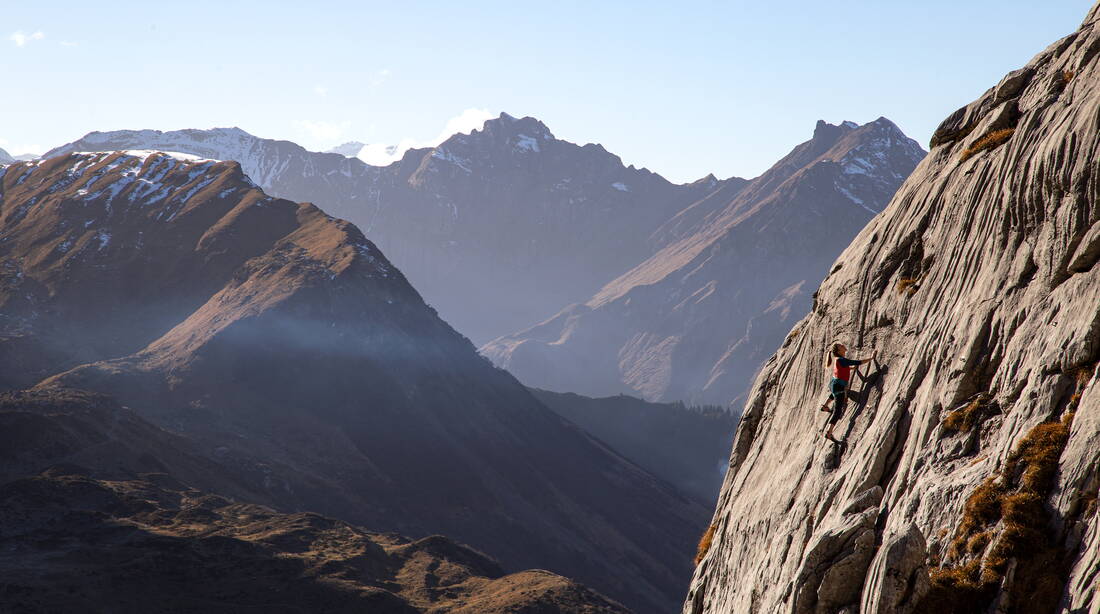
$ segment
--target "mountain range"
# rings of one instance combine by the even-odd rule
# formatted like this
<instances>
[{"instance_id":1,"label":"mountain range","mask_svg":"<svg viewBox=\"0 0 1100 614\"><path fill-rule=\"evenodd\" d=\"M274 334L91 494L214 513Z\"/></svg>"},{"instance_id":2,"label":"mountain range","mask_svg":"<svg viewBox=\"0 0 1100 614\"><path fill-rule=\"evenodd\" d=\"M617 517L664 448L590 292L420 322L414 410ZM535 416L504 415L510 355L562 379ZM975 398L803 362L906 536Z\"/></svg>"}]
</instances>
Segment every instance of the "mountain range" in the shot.
<instances>
[{"instance_id":1,"label":"mountain range","mask_svg":"<svg viewBox=\"0 0 1100 614\"><path fill-rule=\"evenodd\" d=\"M257 138L239 129L95 132L47 152L46 157L77 151L149 150L176 151L211 159L239 161L246 174L266 191L278 197L314 203L328 213L354 222L378 245L448 323L479 344L526 327L553 315L560 307L581 300L652 254L656 246L650 235L682 209L723 185L741 185L742 179L719 180L710 176L688 185L676 185L647 170L627 166L600 145L578 145L555 138L541 121L502 115L469 134L456 134L436 147L408 150L398 162L380 168L337 153L315 153L289 142Z\"/></svg>"},{"instance_id":2,"label":"mountain range","mask_svg":"<svg viewBox=\"0 0 1100 614\"><path fill-rule=\"evenodd\" d=\"M1100 5L1094 5L1079 30L1057 41L944 120L931 137L930 152L891 200L835 261L810 308L755 380L731 453L730 466L683 610L686 614L756 612L896 614L966 612L1024 614L1100 612L1100 516L1097 504L1100 473L1100 174L1094 153L1100 145ZM831 378L822 354L835 342L847 344L850 357L878 356L852 382L847 411L836 415L835 442L822 437L827 417L818 411Z\"/></svg>"},{"instance_id":3,"label":"mountain range","mask_svg":"<svg viewBox=\"0 0 1100 614\"><path fill-rule=\"evenodd\" d=\"M545 568L575 578L641 612L669 611L690 571L690 546L704 526L705 508L627 460L538 402L518 381L477 354L470 342L440 319L394 265L353 224L327 215L315 206L267 196L234 162L141 150L62 154L0 168L0 365L1 387L53 394L79 388L110 395L147 421L197 442L204 458L263 498L247 497L289 513L307 510L380 531L396 531L414 538L440 533L488 553L510 570ZM191 487L221 495L219 484L194 479Z\"/></svg>"}]
</instances>

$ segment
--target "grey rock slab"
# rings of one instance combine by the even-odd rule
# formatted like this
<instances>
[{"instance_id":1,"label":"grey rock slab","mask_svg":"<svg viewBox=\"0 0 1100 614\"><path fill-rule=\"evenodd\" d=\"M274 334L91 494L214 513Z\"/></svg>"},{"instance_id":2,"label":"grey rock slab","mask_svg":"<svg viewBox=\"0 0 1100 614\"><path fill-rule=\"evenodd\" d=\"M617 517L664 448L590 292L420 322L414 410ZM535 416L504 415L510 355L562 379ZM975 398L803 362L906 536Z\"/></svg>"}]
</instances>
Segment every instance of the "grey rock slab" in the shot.
<instances>
[{"instance_id":1,"label":"grey rock slab","mask_svg":"<svg viewBox=\"0 0 1100 614\"><path fill-rule=\"evenodd\" d=\"M859 611L863 614L910 614L917 603L928 592L929 586L927 567L927 549L924 537L915 524L910 524L905 530L884 539L869 567L862 593L863 600Z\"/></svg>"}]
</instances>

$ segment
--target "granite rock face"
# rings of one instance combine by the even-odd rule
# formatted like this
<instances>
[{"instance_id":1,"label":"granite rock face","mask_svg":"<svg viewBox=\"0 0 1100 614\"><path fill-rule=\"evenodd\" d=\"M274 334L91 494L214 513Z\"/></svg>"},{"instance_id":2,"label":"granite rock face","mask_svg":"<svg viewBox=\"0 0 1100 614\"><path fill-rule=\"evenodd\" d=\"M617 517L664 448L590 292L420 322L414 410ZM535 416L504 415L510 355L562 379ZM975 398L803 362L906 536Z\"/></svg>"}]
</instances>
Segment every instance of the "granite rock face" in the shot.
<instances>
[{"instance_id":1,"label":"granite rock face","mask_svg":"<svg viewBox=\"0 0 1100 614\"><path fill-rule=\"evenodd\" d=\"M1079 31L1057 42L944 122L933 137L932 150L890 202L841 255L817 292L812 309L763 368L748 399L713 522L714 541L697 568L683 610L691 614L727 612L1100 612L1100 529L1096 501L1100 467L1100 265L1100 170L1095 161L1100 142L1100 8L1094 8ZM824 349L835 341L845 342L857 357L878 350L879 362L864 368L869 379L854 378L852 400L835 433L845 442L837 446L822 437L825 418L817 409L825 397Z\"/></svg>"}]
</instances>

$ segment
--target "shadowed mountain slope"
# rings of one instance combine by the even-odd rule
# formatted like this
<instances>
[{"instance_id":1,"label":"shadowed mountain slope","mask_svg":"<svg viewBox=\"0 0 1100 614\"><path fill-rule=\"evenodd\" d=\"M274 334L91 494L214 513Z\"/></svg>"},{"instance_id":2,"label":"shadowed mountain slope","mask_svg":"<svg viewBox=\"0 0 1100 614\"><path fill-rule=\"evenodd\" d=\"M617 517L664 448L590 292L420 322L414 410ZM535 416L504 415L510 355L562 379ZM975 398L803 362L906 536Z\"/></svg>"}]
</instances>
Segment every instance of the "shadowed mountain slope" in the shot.
<instances>
[{"instance_id":1,"label":"shadowed mountain slope","mask_svg":"<svg viewBox=\"0 0 1100 614\"><path fill-rule=\"evenodd\" d=\"M153 426L106 397L71 389L0 394L0 435L3 439L0 481L0 568L5 579L0 587L0 606L8 612L98 611L123 612L239 612L248 608L272 612L480 612L585 613L626 612L623 608L592 591L546 571L529 571L506 575L496 561L438 535L412 541L394 534L381 535L311 513L281 514L255 504L247 504L199 490L175 477L185 475L225 493L236 491L252 501L264 495L235 479L231 470L203 458L196 443Z\"/></svg>"},{"instance_id":2,"label":"shadowed mountain slope","mask_svg":"<svg viewBox=\"0 0 1100 614\"><path fill-rule=\"evenodd\" d=\"M652 403L625 395L601 398L591 398L571 393L561 393L532 389L532 394L549 408L585 429L640 466L708 505L714 504L725 472L729 448L739 415L720 407L688 407L680 403Z\"/></svg>"}]
</instances>

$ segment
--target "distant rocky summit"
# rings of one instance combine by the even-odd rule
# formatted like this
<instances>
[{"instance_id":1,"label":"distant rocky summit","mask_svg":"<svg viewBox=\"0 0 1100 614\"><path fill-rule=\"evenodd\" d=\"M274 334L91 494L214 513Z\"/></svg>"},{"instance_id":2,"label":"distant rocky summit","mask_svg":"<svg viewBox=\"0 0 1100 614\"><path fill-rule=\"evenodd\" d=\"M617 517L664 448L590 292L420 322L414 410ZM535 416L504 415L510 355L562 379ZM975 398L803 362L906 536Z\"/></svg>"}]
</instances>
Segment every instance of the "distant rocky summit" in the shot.
<instances>
[{"instance_id":1,"label":"distant rocky summit","mask_svg":"<svg viewBox=\"0 0 1100 614\"><path fill-rule=\"evenodd\" d=\"M1100 613L1100 520L1097 503L1100 471L1100 172L1095 153L1100 146L1100 4L1075 33L1056 42L972 102L949 116L932 136L931 151L889 203L838 258L817 293L809 314L794 324L782 348L766 363L751 391L731 455L729 470L683 610L687 614L743 612L841 613ZM816 410L825 396L824 350L834 341L846 342L858 357L877 349L880 362L867 368L868 380L855 379L850 407L837 427L842 445L822 439L824 415Z\"/></svg>"},{"instance_id":2,"label":"distant rocky summit","mask_svg":"<svg viewBox=\"0 0 1100 614\"><path fill-rule=\"evenodd\" d=\"M884 118L862 125L817 123L812 139L800 145L761 176L744 185L731 181L678 213L652 235L661 249L606 285L584 302L571 305L543 323L485 344L480 351L530 386L597 396L627 392L654 401L682 401L698 404L740 405L760 365L779 346L799 315L809 308L814 288L833 260L874 215L879 212L926 153L891 122Z\"/></svg>"}]
</instances>

